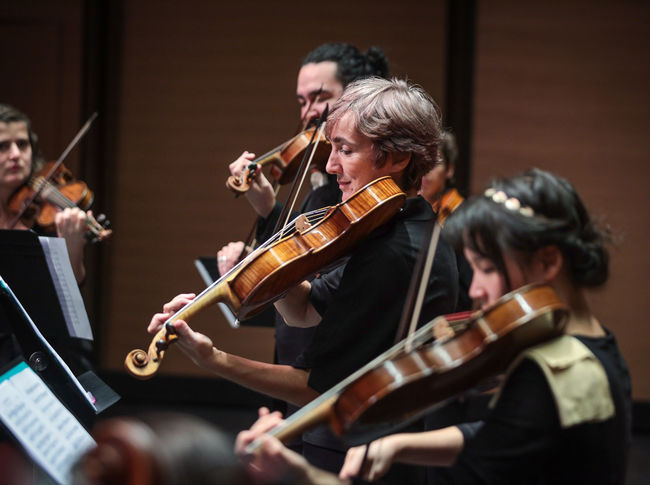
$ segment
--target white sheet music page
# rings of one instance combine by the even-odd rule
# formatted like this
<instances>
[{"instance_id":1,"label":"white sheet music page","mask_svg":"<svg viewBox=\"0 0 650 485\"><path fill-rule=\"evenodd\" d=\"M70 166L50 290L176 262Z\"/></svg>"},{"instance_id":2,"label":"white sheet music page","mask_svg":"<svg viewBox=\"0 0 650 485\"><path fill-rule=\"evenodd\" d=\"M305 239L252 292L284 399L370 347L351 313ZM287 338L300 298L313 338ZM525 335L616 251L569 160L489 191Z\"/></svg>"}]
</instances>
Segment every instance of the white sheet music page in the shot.
<instances>
[{"instance_id":1,"label":"white sheet music page","mask_svg":"<svg viewBox=\"0 0 650 485\"><path fill-rule=\"evenodd\" d=\"M0 419L20 443L35 462L58 483L63 484L68 483L71 467L82 454L96 445L92 438L76 419L61 403L40 378L25 362L21 362L0 377Z\"/></svg>"},{"instance_id":2,"label":"white sheet music page","mask_svg":"<svg viewBox=\"0 0 650 485\"><path fill-rule=\"evenodd\" d=\"M69 258L64 238L41 237L39 239L44 251L47 263L58 297L69 333L73 337L93 340L92 331L81 294L74 275Z\"/></svg>"}]
</instances>

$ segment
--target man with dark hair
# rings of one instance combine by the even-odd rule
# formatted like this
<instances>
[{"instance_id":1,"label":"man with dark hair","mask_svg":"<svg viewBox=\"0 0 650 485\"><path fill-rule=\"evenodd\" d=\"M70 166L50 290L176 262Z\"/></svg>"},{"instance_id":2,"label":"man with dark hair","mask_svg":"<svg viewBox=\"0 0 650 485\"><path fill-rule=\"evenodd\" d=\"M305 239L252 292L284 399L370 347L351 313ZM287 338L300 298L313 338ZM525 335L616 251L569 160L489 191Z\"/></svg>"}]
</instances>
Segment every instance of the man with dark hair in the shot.
<instances>
[{"instance_id":1,"label":"man with dark hair","mask_svg":"<svg viewBox=\"0 0 650 485\"><path fill-rule=\"evenodd\" d=\"M360 52L355 46L345 43L326 43L311 51L303 60L298 77L297 98L301 108L301 118L308 123L317 119L322 115L326 105L334 103L340 96L347 85L355 80L374 76L387 78L389 74L389 66L384 52L378 47L370 47L365 54Z\"/></svg>"},{"instance_id":2,"label":"man with dark hair","mask_svg":"<svg viewBox=\"0 0 650 485\"><path fill-rule=\"evenodd\" d=\"M321 117L327 106L331 106L341 95L347 84L355 80L374 76L387 77L389 73L388 59L379 47L370 47L365 54L353 45L345 43L326 43L314 49L302 61L297 80L296 94L300 109L300 118L305 127ZM273 229L282 210L281 204L276 201L275 190L262 172L258 170L246 194L247 199L259 217L257 231L257 241L262 242L272 235ZM299 212L303 213L315 209L336 204L341 198L334 179L319 171L312 176L312 190L307 196ZM218 265L220 274L224 274L235 265L242 254L246 253L243 241L229 243L218 252ZM230 164L229 168L232 175L238 178L255 157L255 153L245 151L239 158Z\"/></svg>"}]
</instances>

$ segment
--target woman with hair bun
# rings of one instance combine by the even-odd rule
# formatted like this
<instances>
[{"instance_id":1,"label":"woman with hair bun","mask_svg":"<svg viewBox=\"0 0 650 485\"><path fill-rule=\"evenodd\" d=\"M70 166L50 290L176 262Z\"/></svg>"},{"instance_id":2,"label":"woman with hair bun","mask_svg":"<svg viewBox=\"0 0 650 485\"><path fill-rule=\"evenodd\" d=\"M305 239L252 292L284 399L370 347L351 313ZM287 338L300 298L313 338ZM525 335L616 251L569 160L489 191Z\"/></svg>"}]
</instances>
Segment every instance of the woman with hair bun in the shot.
<instances>
[{"instance_id":1,"label":"woman with hair bun","mask_svg":"<svg viewBox=\"0 0 650 485\"><path fill-rule=\"evenodd\" d=\"M514 177L497 180L481 195L469 199L450 217L445 227L445 236L455 247L462 249L474 272L469 294L484 307L492 305L504 294L528 284L543 283L550 285L571 310L563 336L525 351L510 369L485 421L423 433L392 435L372 443L366 459L363 476L372 479L379 477L395 462L441 466L436 483L531 484L581 483L598 484L624 484L626 459L630 441L631 398L630 377L613 334L596 319L586 299L585 289L599 287L606 282L609 274L608 235L594 224L574 188L565 180L545 171L534 169ZM357 476L365 447L349 450L341 476Z\"/></svg>"}]
</instances>

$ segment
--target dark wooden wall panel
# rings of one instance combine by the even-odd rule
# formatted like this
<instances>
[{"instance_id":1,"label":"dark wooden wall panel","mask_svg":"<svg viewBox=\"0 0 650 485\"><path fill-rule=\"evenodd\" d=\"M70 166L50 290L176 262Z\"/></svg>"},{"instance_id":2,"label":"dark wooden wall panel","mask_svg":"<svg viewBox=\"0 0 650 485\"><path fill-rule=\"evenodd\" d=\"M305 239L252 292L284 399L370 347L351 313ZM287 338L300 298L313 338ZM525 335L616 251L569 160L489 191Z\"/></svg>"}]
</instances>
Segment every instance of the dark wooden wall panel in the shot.
<instances>
[{"instance_id":1,"label":"dark wooden wall panel","mask_svg":"<svg viewBox=\"0 0 650 485\"><path fill-rule=\"evenodd\" d=\"M254 218L245 199L236 200L224 188L228 164L246 148L259 154L291 137L297 124L296 77L301 59L310 49L326 41L348 41L364 49L376 44L385 49L396 75L405 76L423 85L437 100L442 100L444 72L444 2L332 1L326 7L295 2L211 2L195 0L181 3L169 1L152 2L130 1L123 4L123 31L117 120L113 220L115 236L111 244L111 267L107 279L110 298L104 329L103 364L110 368L121 368L124 355L135 346L148 344L145 326L164 301L181 291L199 291L203 286L191 261L198 255L213 254L227 241L244 239ZM271 329L229 329L215 309L197 317L194 323L225 350L270 361L273 335ZM187 374L199 371L176 350L169 353L163 372Z\"/></svg>"},{"instance_id":2,"label":"dark wooden wall panel","mask_svg":"<svg viewBox=\"0 0 650 485\"><path fill-rule=\"evenodd\" d=\"M526 2L499 0L480 3L478 23L472 190L480 191L492 176L514 174L526 168L535 166L558 173L573 182L593 214L602 216L620 238L619 244L612 252L612 277L606 288L591 295L594 308L603 323L615 332L632 371L635 400L650 400L650 367L647 360L650 347L650 328L645 321L650 308L646 281L650 264L650 256L646 249L650 231L647 196L650 171L648 160L647 133L650 126L650 62L650 6L647 2L575 1Z\"/></svg>"},{"instance_id":3,"label":"dark wooden wall panel","mask_svg":"<svg viewBox=\"0 0 650 485\"><path fill-rule=\"evenodd\" d=\"M31 118L34 129L39 135L44 156L49 159L57 159L82 125L80 108L82 61L82 1L52 2L41 0L31 0L22 2L3 2L0 6L0 28L6 41L0 51L3 59L2 76L0 80L0 102L9 104L24 112ZM72 152L65 163L75 173L79 167L79 151Z\"/></svg>"},{"instance_id":4,"label":"dark wooden wall panel","mask_svg":"<svg viewBox=\"0 0 650 485\"><path fill-rule=\"evenodd\" d=\"M253 219L245 201L235 200L222 188L229 162L245 148L260 153L290 137L296 124L294 90L299 61L309 49L325 41L348 41L365 48L376 44L385 48L395 72L422 84L440 103L444 97L444 2L331 1L326 9L294 2L256 2L251 0L230 4L195 0L184 2L121 1L118 15L111 19L111 51L118 61L105 102L114 109L115 122L110 129L109 194L115 237L106 248L108 267L92 274L90 283L103 285L102 315L90 315L93 322L101 321L102 366L118 370L128 349L149 343L143 327L165 299L183 290L201 290L202 284L190 261L197 255L212 253L227 241L244 237ZM635 399L650 400L648 370L649 330L643 319L649 307L644 278L650 264L644 248L649 226L645 193L649 177L645 139L650 123L648 96L649 8L647 2L588 1L539 3L494 0L479 3L472 179L472 190L477 191L494 175L512 174L532 165L553 170L573 181L594 213L603 215L622 238L613 253L612 279L606 290L595 295L594 305L603 322L617 333L633 374ZM57 157L89 113L82 113L84 2L33 0L0 4L0 29L11 42L3 45L4 75L0 81L1 102L9 102L31 115L48 159ZM266 329L230 330L215 310L197 318L196 325L229 350L270 360L271 332ZM178 351L170 353L165 372L191 374L197 370ZM68 163L75 171L82 162L74 151Z\"/></svg>"}]
</instances>

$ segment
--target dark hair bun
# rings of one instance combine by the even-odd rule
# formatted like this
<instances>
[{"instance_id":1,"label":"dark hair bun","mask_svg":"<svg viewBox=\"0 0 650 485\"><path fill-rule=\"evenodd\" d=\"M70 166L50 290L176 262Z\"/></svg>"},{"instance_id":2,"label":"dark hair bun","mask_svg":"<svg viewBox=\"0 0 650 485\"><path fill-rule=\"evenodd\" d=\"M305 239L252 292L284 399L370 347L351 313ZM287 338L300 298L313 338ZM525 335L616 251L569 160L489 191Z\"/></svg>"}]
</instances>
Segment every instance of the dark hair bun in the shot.
<instances>
[{"instance_id":1,"label":"dark hair bun","mask_svg":"<svg viewBox=\"0 0 650 485\"><path fill-rule=\"evenodd\" d=\"M566 239L564 246L564 251L567 262L571 268L571 272L576 283L585 287L596 287L602 285L607 281L609 274L609 253L604 245L604 240L608 239L608 235L597 229L590 223L579 234L571 235Z\"/></svg>"},{"instance_id":2,"label":"dark hair bun","mask_svg":"<svg viewBox=\"0 0 650 485\"><path fill-rule=\"evenodd\" d=\"M581 287L596 287L605 283L609 275L609 255L606 244L612 240L609 231L599 228L592 220L573 186L563 178L539 169L533 169L514 177L494 180L491 187L506 194L508 198L517 199L521 205L533 209L534 215L530 216L508 208L504 204L482 195L476 196L465 202L446 224L445 229L448 237L458 249L465 246L480 253L497 264L499 270L505 274L506 270L502 255L504 251L515 250L529 255L546 246L556 246L562 251L565 265L574 283Z\"/></svg>"},{"instance_id":3,"label":"dark hair bun","mask_svg":"<svg viewBox=\"0 0 650 485\"><path fill-rule=\"evenodd\" d=\"M369 67L367 72L373 73L373 75L381 77L386 78L390 75L389 64L386 56L383 50L376 46L372 46L367 50L366 54L367 62Z\"/></svg>"}]
</instances>

